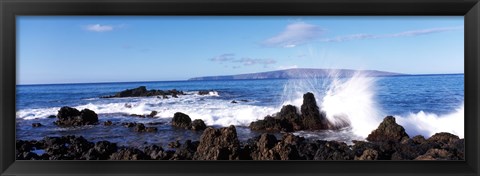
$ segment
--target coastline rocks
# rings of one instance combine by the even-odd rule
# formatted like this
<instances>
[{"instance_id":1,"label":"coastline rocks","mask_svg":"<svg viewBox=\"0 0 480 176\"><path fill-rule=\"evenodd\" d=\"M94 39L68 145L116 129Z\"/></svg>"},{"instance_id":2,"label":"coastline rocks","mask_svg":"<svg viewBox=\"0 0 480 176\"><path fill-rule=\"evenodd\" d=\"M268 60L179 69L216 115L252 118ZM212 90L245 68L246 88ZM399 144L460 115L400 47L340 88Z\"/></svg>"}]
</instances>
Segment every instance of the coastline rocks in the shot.
<instances>
[{"instance_id":1,"label":"coastline rocks","mask_svg":"<svg viewBox=\"0 0 480 176\"><path fill-rule=\"evenodd\" d=\"M250 129L255 130L280 131L286 132L290 132L302 130L321 130L333 128L328 121L324 112L319 110L319 108L316 103L315 96L309 92L303 95L304 100L300 110L302 114L298 114L298 108L292 105L286 105L282 107L281 111L277 113L273 116L267 116L262 120L260 120L253 122L249 125Z\"/></svg>"},{"instance_id":2,"label":"coastline rocks","mask_svg":"<svg viewBox=\"0 0 480 176\"><path fill-rule=\"evenodd\" d=\"M235 160L239 159L240 145L239 141L237 137L236 129L232 124L231 126L218 129L215 129L211 127L207 128L203 133L200 138L200 142L195 154L193 157L194 160Z\"/></svg>"},{"instance_id":3,"label":"coastline rocks","mask_svg":"<svg viewBox=\"0 0 480 176\"><path fill-rule=\"evenodd\" d=\"M201 131L206 129L207 127L203 120L199 119L197 119L192 122L191 118L187 115L183 113L179 112L176 112L172 120L172 126L180 128L189 129L196 131Z\"/></svg>"},{"instance_id":4,"label":"coastline rocks","mask_svg":"<svg viewBox=\"0 0 480 176\"><path fill-rule=\"evenodd\" d=\"M154 90L156 89L148 90L147 91L146 86L139 86L139 87L131 89L128 89L115 94L113 95L100 97L103 98L113 98L132 97L138 97L157 96L161 96L165 98L167 96L165 95L170 95L174 97L177 97L177 95L184 95L184 92L182 91L178 91L175 89L165 91L161 90Z\"/></svg>"},{"instance_id":5,"label":"coastline rocks","mask_svg":"<svg viewBox=\"0 0 480 176\"><path fill-rule=\"evenodd\" d=\"M180 112L176 112L172 120L172 125L176 127L183 128L187 129L190 128L192 122L189 116L185 114Z\"/></svg>"},{"instance_id":6,"label":"coastline rocks","mask_svg":"<svg viewBox=\"0 0 480 176\"><path fill-rule=\"evenodd\" d=\"M404 128L396 123L395 118L392 116L388 116L384 118L384 119L376 130L372 131L372 133L368 135L367 140L373 142L391 141L395 142L399 142L403 140L404 139L408 139L409 137Z\"/></svg>"},{"instance_id":7,"label":"coastline rocks","mask_svg":"<svg viewBox=\"0 0 480 176\"><path fill-rule=\"evenodd\" d=\"M198 119L194 120L191 124L191 129L195 131L199 131L204 130L207 128L206 124L202 121L204 120Z\"/></svg>"},{"instance_id":8,"label":"coastline rocks","mask_svg":"<svg viewBox=\"0 0 480 176\"><path fill-rule=\"evenodd\" d=\"M322 110L321 114L316 103L316 100L313 94L309 92L303 95L303 103L301 107L301 113L303 124L305 129L315 130L328 129L328 122L325 114Z\"/></svg>"},{"instance_id":9,"label":"coastline rocks","mask_svg":"<svg viewBox=\"0 0 480 176\"><path fill-rule=\"evenodd\" d=\"M77 109L65 106L61 108L58 112L57 117L57 121L54 122L56 125L64 127L71 127L87 125L93 125L98 123L98 116L95 112L88 109L83 109L82 111L78 111Z\"/></svg>"}]
</instances>

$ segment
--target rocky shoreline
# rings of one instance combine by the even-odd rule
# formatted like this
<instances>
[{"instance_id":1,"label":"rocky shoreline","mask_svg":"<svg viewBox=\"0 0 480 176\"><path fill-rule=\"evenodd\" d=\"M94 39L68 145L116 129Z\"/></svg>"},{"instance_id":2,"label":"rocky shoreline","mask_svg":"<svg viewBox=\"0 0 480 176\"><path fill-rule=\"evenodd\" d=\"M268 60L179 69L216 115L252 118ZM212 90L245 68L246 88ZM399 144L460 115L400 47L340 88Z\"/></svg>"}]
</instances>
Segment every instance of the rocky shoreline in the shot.
<instances>
[{"instance_id":1,"label":"rocky shoreline","mask_svg":"<svg viewBox=\"0 0 480 176\"><path fill-rule=\"evenodd\" d=\"M290 133L301 130L334 130L345 127L347 123L330 124L325 114L316 104L315 98L312 93L305 93L302 106L298 108L291 105L286 105L276 114L267 116L262 120L253 122L248 126L252 130L264 132L262 134L242 142L238 139L236 127L232 125L228 127L219 128L209 127L200 119L192 119L186 114L179 112L174 114L170 125L181 130L203 131L198 141L169 141L168 149L155 145L143 147L120 146L108 141L91 142L81 136L55 136L45 137L41 140L16 140L16 159L21 160L464 160L465 142L457 136L449 133L438 133L427 138L419 135L410 137L402 126L397 124L394 117L386 116L376 129L372 131L364 141L352 141L353 145L349 145L344 142L307 139ZM155 133L159 130L146 124L133 122L118 124L108 121L100 122L96 113L87 109L79 110L68 107L62 107L56 116L54 124L60 127L73 127L102 124L106 126L119 125L129 128L133 128L135 132ZM143 86L139 88L127 90L107 98L127 96L156 96L158 90L148 90ZM152 118L158 113L154 111L148 115L130 115L133 117ZM284 132L280 140L273 133ZM40 127L43 125L35 122L32 127ZM176 96L184 93L177 91ZM207 94L206 90L198 94Z\"/></svg>"}]
</instances>

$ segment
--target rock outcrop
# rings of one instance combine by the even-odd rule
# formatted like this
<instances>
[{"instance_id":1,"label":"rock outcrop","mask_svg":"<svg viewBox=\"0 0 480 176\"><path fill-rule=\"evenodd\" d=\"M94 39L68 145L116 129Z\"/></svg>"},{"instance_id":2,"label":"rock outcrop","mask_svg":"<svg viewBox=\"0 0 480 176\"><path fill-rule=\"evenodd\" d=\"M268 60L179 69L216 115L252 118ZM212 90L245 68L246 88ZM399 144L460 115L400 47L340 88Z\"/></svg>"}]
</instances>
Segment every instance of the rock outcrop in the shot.
<instances>
[{"instance_id":1,"label":"rock outcrop","mask_svg":"<svg viewBox=\"0 0 480 176\"><path fill-rule=\"evenodd\" d=\"M54 122L56 125L64 127L71 127L87 125L93 125L98 124L98 116L95 112L88 109L83 109L82 111L78 111L77 109L65 106L61 108L58 112L57 117L57 121Z\"/></svg>"}]
</instances>

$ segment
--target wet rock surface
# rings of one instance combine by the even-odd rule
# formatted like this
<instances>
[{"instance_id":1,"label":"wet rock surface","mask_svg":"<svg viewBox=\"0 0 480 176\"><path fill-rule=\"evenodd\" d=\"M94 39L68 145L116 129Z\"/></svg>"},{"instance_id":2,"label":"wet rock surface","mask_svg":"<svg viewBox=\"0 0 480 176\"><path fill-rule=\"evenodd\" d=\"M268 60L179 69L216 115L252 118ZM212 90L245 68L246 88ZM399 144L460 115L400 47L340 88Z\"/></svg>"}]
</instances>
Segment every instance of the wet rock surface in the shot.
<instances>
[{"instance_id":1,"label":"wet rock surface","mask_svg":"<svg viewBox=\"0 0 480 176\"><path fill-rule=\"evenodd\" d=\"M83 109L82 111L78 111L77 109L65 106L61 108L58 112L57 116L57 121L53 122L57 125L63 127L72 127L88 125L93 125L98 124L98 116L95 112L88 109Z\"/></svg>"},{"instance_id":2,"label":"wet rock surface","mask_svg":"<svg viewBox=\"0 0 480 176\"><path fill-rule=\"evenodd\" d=\"M320 110L316 103L315 96L309 92L303 95L303 103L299 110L296 106L290 105L286 105L282 107L281 111L277 113L272 116L266 116L263 120L259 120L251 123L249 127L253 130L280 131L286 132L290 132L302 130L318 130L333 129L334 127L328 121L324 112Z\"/></svg>"},{"instance_id":3,"label":"wet rock surface","mask_svg":"<svg viewBox=\"0 0 480 176\"><path fill-rule=\"evenodd\" d=\"M139 87L131 89L128 89L117 93L113 95L106 96L100 97L103 98L114 98L133 97L139 97L156 96L160 96L164 97L169 96L176 97L179 95L185 95L183 91L179 91L175 89L169 90L157 90L153 89L151 90L147 90L146 86L139 86Z\"/></svg>"}]
</instances>

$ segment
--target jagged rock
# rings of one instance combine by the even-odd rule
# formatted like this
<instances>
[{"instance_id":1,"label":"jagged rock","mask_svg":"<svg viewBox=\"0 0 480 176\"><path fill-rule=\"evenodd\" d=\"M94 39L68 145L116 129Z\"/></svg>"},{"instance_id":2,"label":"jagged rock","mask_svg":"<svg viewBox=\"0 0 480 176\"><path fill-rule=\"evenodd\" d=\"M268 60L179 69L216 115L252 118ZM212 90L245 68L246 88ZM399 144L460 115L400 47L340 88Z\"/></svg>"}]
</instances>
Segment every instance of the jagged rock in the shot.
<instances>
[{"instance_id":1,"label":"jagged rock","mask_svg":"<svg viewBox=\"0 0 480 176\"><path fill-rule=\"evenodd\" d=\"M377 151L373 149L366 149L366 151L365 149L360 157L356 157L355 155L355 160L377 160L378 156L378 151Z\"/></svg>"},{"instance_id":2,"label":"jagged rock","mask_svg":"<svg viewBox=\"0 0 480 176\"><path fill-rule=\"evenodd\" d=\"M437 133L431 136L431 137L427 139L428 142L437 143L441 146L444 147L454 144L455 142L459 140L459 137L450 133L443 132L441 133Z\"/></svg>"},{"instance_id":3,"label":"jagged rock","mask_svg":"<svg viewBox=\"0 0 480 176\"><path fill-rule=\"evenodd\" d=\"M173 118L172 121L172 125L176 127L189 129L191 126L191 118L187 115L183 113L179 112L175 113Z\"/></svg>"},{"instance_id":4,"label":"jagged rock","mask_svg":"<svg viewBox=\"0 0 480 176\"><path fill-rule=\"evenodd\" d=\"M263 119L265 120L259 120L251 123L249 126L252 130L258 130L277 131L292 132L293 130L293 125L288 122L288 120L284 119L275 119L277 118L270 116L268 116Z\"/></svg>"},{"instance_id":5,"label":"jagged rock","mask_svg":"<svg viewBox=\"0 0 480 176\"><path fill-rule=\"evenodd\" d=\"M157 115L159 113L157 111L153 111L148 115L146 116L149 117L153 117Z\"/></svg>"},{"instance_id":6,"label":"jagged rock","mask_svg":"<svg viewBox=\"0 0 480 176\"><path fill-rule=\"evenodd\" d=\"M321 113L316 103L316 100L313 94L309 92L303 95L303 103L301 107L301 115L303 123L304 128L307 129L313 130L320 129L328 129L329 125L328 126L328 121L324 112Z\"/></svg>"},{"instance_id":7,"label":"jagged rock","mask_svg":"<svg viewBox=\"0 0 480 176\"><path fill-rule=\"evenodd\" d=\"M179 148L181 145L179 141L178 140L174 142L170 142L168 145L168 147L173 148Z\"/></svg>"},{"instance_id":8,"label":"jagged rock","mask_svg":"<svg viewBox=\"0 0 480 176\"><path fill-rule=\"evenodd\" d=\"M303 95L304 100L301 109L301 116L298 112L297 108L292 105L286 105L282 107L281 111L277 113L273 116L266 116L263 120L259 120L251 123L249 126L252 130L282 131L287 132L291 132L301 130L319 130L333 128L333 127L328 121L324 112L319 110L314 95L309 92Z\"/></svg>"},{"instance_id":9,"label":"jagged rock","mask_svg":"<svg viewBox=\"0 0 480 176\"><path fill-rule=\"evenodd\" d=\"M388 116L384 118L384 119L376 130L372 131L372 133L368 135L367 140L373 142L385 142L389 141L398 142L402 141L402 139L407 138L409 138L408 134L406 133L404 128L396 123L394 117L392 116Z\"/></svg>"},{"instance_id":10,"label":"jagged rock","mask_svg":"<svg viewBox=\"0 0 480 176\"><path fill-rule=\"evenodd\" d=\"M175 96L180 95L184 95L183 91L178 91L174 89L172 90L162 91L164 90L157 90L153 89L151 90L147 90L145 86L139 86L139 87L132 89L128 89L115 94L116 95L104 96L100 98L112 98L131 97L136 97L155 96L163 96L170 95Z\"/></svg>"},{"instance_id":11,"label":"jagged rock","mask_svg":"<svg viewBox=\"0 0 480 176\"><path fill-rule=\"evenodd\" d=\"M174 160L192 160L199 145L199 142L197 141L193 142L190 140L186 140L185 143L180 146L176 151L171 159Z\"/></svg>"},{"instance_id":12,"label":"jagged rock","mask_svg":"<svg viewBox=\"0 0 480 176\"><path fill-rule=\"evenodd\" d=\"M134 129L134 131L139 132L156 132L157 130L157 128L155 127L145 127L145 125L141 123L137 123Z\"/></svg>"},{"instance_id":13,"label":"jagged rock","mask_svg":"<svg viewBox=\"0 0 480 176\"><path fill-rule=\"evenodd\" d=\"M233 125L224 128L216 129L210 127L205 130L202 135L200 139L200 143L195 154L193 158L195 160L237 160L239 156L240 149L240 145L238 140L236 131L235 127Z\"/></svg>"},{"instance_id":14,"label":"jagged rock","mask_svg":"<svg viewBox=\"0 0 480 176\"><path fill-rule=\"evenodd\" d=\"M138 124L134 122L125 122L123 123L122 124L122 125L128 128L134 127Z\"/></svg>"},{"instance_id":15,"label":"jagged rock","mask_svg":"<svg viewBox=\"0 0 480 176\"><path fill-rule=\"evenodd\" d=\"M199 119L194 120L191 124L191 129L197 131L205 130L207 127L205 123L204 124L203 120Z\"/></svg>"},{"instance_id":16,"label":"jagged rock","mask_svg":"<svg viewBox=\"0 0 480 176\"><path fill-rule=\"evenodd\" d=\"M171 159L173 155L173 151L164 151L163 148L156 145L153 145L145 147L143 151L148 158L149 156L149 159L156 160L167 160Z\"/></svg>"},{"instance_id":17,"label":"jagged rock","mask_svg":"<svg viewBox=\"0 0 480 176\"><path fill-rule=\"evenodd\" d=\"M132 148L123 148L119 150L111 155L109 159L112 160L145 160L150 159L145 153L138 149Z\"/></svg>"},{"instance_id":18,"label":"jagged rock","mask_svg":"<svg viewBox=\"0 0 480 176\"><path fill-rule=\"evenodd\" d=\"M61 108L58 112L57 117L57 121L55 121L55 124L59 126L65 127L89 125L93 125L98 123L98 116L95 112L88 109L83 109L82 111L78 111L77 109L65 106Z\"/></svg>"},{"instance_id":19,"label":"jagged rock","mask_svg":"<svg viewBox=\"0 0 480 176\"><path fill-rule=\"evenodd\" d=\"M210 91L206 90L200 90L199 92L198 90L198 95L209 95L210 93Z\"/></svg>"}]
</instances>

